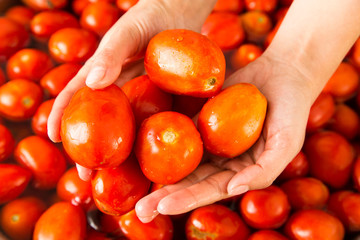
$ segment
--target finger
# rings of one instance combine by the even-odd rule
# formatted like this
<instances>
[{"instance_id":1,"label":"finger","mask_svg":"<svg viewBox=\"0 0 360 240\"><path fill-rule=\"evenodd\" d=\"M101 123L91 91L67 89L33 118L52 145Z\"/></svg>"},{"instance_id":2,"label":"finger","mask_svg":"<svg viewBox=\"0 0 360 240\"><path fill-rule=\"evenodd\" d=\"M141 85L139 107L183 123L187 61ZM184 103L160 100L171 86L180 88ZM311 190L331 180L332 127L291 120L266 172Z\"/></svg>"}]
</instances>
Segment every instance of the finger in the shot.
<instances>
[{"instance_id":1,"label":"finger","mask_svg":"<svg viewBox=\"0 0 360 240\"><path fill-rule=\"evenodd\" d=\"M78 164L76 164L77 171L80 179L84 181L90 181L92 176L93 170L86 168Z\"/></svg>"}]
</instances>

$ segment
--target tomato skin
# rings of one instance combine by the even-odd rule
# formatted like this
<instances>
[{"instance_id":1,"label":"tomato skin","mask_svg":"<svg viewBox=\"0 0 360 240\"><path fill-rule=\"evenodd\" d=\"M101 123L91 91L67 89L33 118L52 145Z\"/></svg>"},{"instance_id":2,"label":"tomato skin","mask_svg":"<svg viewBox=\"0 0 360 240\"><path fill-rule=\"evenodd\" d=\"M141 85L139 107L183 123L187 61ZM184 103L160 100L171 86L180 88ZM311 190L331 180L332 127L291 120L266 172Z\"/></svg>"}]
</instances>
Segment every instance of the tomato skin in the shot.
<instances>
[{"instance_id":1,"label":"tomato skin","mask_svg":"<svg viewBox=\"0 0 360 240\"><path fill-rule=\"evenodd\" d=\"M307 155L310 165L310 172L312 176L317 178L333 188L341 188L345 186L349 179L352 165L355 155L354 151L348 141L340 135L334 132L327 131L323 132L315 133L305 141L305 154Z\"/></svg>"},{"instance_id":2,"label":"tomato skin","mask_svg":"<svg viewBox=\"0 0 360 240\"><path fill-rule=\"evenodd\" d=\"M33 238L35 240L51 239L54 240L80 240L85 239L86 231L86 217L81 207L72 205L71 203L65 202L58 202L53 205L44 212L36 223Z\"/></svg>"},{"instance_id":3,"label":"tomato skin","mask_svg":"<svg viewBox=\"0 0 360 240\"><path fill-rule=\"evenodd\" d=\"M48 72L54 66L49 56L45 53L39 50L35 49L22 49L16 53L8 60L6 69L9 79L14 79L21 78L31 80L31 81L38 82L44 74Z\"/></svg>"},{"instance_id":4,"label":"tomato skin","mask_svg":"<svg viewBox=\"0 0 360 240\"><path fill-rule=\"evenodd\" d=\"M248 239L249 240L288 240L288 238L276 231L272 230L261 230L252 234Z\"/></svg>"},{"instance_id":5,"label":"tomato skin","mask_svg":"<svg viewBox=\"0 0 360 240\"><path fill-rule=\"evenodd\" d=\"M250 230L241 218L237 214L226 207L221 205L216 204L212 204L207 206L201 207L196 209L192 212L187 220L185 228L186 235L188 240L199 240L203 239L224 240L230 240L234 239L241 240L245 240L250 234Z\"/></svg>"},{"instance_id":6,"label":"tomato skin","mask_svg":"<svg viewBox=\"0 0 360 240\"><path fill-rule=\"evenodd\" d=\"M360 190L360 157L359 154L356 158L353 169L352 177L352 181L353 179L355 190L356 188L359 192Z\"/></svg>"},{"instance_id":7,"label":"tomato skin","mask_svg":"<svg viewBox=\"0 0 360 240\"><path fill-rule=\"evenodd\" d=\"M23 3L32 8L35 10L40 11L47 10L64 8L67 5L68 1L69 0L22 0L23 2Z\"/></svg>"},{"instance_id":8,"label":"tomato skin","mask_svg":"<svg viewBox=\"0 0 360 240\"><path fill-rule=\"evenodd\" d=\"M334 115L335 111L335 103L333 97L328 93L326 93L322 92L317 98L313 104L310 110L309 116L306 128L307 132L313 132L323 127L331 118Z\"/></svg>"},{"instance_id":9,"label":"tomato skin","mask_svg":"<svg viewBox=\"0 0 360 240\"><path fill-rule=\"evenodd\" d=\"M12 134L8 128L0 123L0 162L1 162L7 159L12 155L15 145L15 141L12 135Z\"/></svg>"},{"instance_id":10,"label":"tomato skin","mask_svg":"<svg viewBox=\"0 0 360 240\"><path fill-rule=\"evenodd\" d=\"M344 228L340 220L333 216L323 211L315 209L309 210L301 210L293 214L287 222L285 226L285 232L288 237L292 239L305 240L340 240L344 239Z\"/></svg>"},{"instance_id":11,"label":"tomato skin","mask_svg":"<svg viewBox=\"0 0 360 240\"><path fill-rule=\"evenodd\" d=\"M245 6L248 11L257 10L255 11L260 11L264 12L269 13L273 12L276 8L278 4L278 0L244 0Z\"/></svg>"},{"instance_id":12,"label":"tomato skin","mask_svg":"<svg viewBox=\"0 0 360 240\"><path fill-rule=\"evenodd\" d=\"M52 34L61 29L69 27L74 28L79 28L80 26L79 22L76 17L69 13L65 11L59 10L50 10L46 11L43 11L39 13L32 19L31 24L31 31L36 37L40 39L47 40Z\"/></svg>"},{"instance_id":13,"label":"tomato skin","mask_svg":"<svg viewBox=\"0 0 360 240\"><path fill-rule=\"evenodd\" d=\"M117 85L112 85L108 87L100 90L93 90L87 87L83 87L75 93L65 110L61 123L61 137L64 148L71 158L77 163L86 168L94 169L108 167L115 167L122 163L130 155L135 137L135 122L130 103L125 95Z\"/></svg>"},{"instance_id":14,"label":"tomato skin","mask_svg":"<svg viewBox=\"0 0 360 240\"><path fill-rule=\"evenodd\" d=\"M360 123L360 119L358 115L353 109L348 106L344 104L338 104L336 107L335 112L331 120L330 119L330 124L329 128L334 131L338 132L349 140L350 140L356 137L359 133Z\"/></svg>"},{"instance_id":15,"label":"tomato skin","mask_svg":"<svg viewBox=\"0 0 360 240\"><path fill-rule=\"evenodd\" d=\"M41 215L46 209L46 205L41 199L34 197L25 197L16 199L8 203L4 206L0 212L0 222L1 226L4 231L11 239L18 240L24 240L31 239L35 225L38 219Z\"/></svg>"},{"instance_id":16,"label":"tomato skin","mask_svg":"<svg viewBox=\"0 0 360 240\"><path fill-rule=\"evenodd\" d=\"M269 15L264 12L262 12L253 10L245 13L241 15L243 26L248 40L251 41L258 43L262 42L266 35L271 31L272 27L272 23L270 18Z\"/></svg>"},{"instance_id":17,"label":"tomato skin","mask_svg":"<svg viewBox=\"0 0 360 240\"><path fill-rule=\"evenodd\" d=\"M126 12L138 2L140 0L116 0L116 4L119 9L124 13Z\"/></svg>"},{"instance_id":18,"label":"tomato skin","mask_svg":"<svg viewBox=\"0 0 360 240\"><path fill-rule=\"evenodd\" d=\"M27 29L29 29L31 20L34 16L35 15L35 11L33 9L23 6L14 6L7 10L5 14L6 17L22 25Z\"/></svg>"},{"instance_id":19,"label":"tomato skin","mask_svg":"<svg viewBox=\"0 0 360 240\"><path fill-rule=\"evenodd\" d=\"M286 180L292 179L298 177L304 177L308 174L309 170L309 163L305 154L301 151L295 156L295 157L286 167L277 179L281 181Z\"/></svg>"},{"instance_id":20,"label":"tomato skin","mask_svg":"<svg viewBox=\"0 0 360 240\"><path fill-rule=\"evenodd\" d=\"M200 135L191 119L186 116L176 112L167 111L155 114L143 121L138 133L135 145L135 152L141 168L146 177L153 182L163 184L171 184L177 182L185 177L193 171L200 163L203 153L203 144Z\"/></svg>"},{"instance_id":21,"label":"tomato skin","mask_svg":"<svg viewBox=\"0 0 360 240\"><path fill-rule=\"evenodd\" d=\"M227 88L206 103L200 112L197 125L203 140L206 150L213 154L218 156L231 158L239 155L251 147L257 140L260 136L265 118L267 106L267 100L255 86L247 83L240 83Z\"/></svg>"},{"instance_id":22,"label":"tomato skin","mask_svg":"<svg viewBox=\"0 0 360 240\"><path fill-rule=\"evenodd\" d=\"M244 5L243 0L218 0L215 5L213 11L215 11L224 12L222 11L237 13L237 14L243 11L244 7Z\"/></svg>"},{"instance_id":23,"label":"tomato skin","mask_svg":"<svg viewBox=\"0 0 360 240\"><path fill-rule=\"evenodd\" d=\"M214 43L210 41L207 37L193 31L180 29L162 31L151 39L148 45L145 56L144 63L146 71L150 79L160 88L168 92L181 95L188 95L196 97L209 97L214 95L219 92L223 84L225 75L225 58L220 48Z\"/></svg>"},{"instance_id":24,"label":"tomato skin","mask_svg":"<svg viewBox=\"0 0 360 240\"><path fill-rule=\"evenodd\" d=\"M0 61L3 61L7 59L13 54L19 50L25 47L29 44L30 40L30 36L28 32L26 31L25 27L18 23L8 18L4 17L0 17L0 27L1 25L0 32Z\"/></svg>"},{"instance_id":25,"label":"tomato skin","mask_svg":"<svg viewBox=\"0 0 360 240\"><path fill-rule=\"evenodd\" d=\"M94 201L99 210L107 214L114 215L121 215L133 209L137 201L145 195L148 191L150 186L150 182L143 174L140 169L136 160L132 155L130 158L116 168L105 168L97 171L93 176L91 180L92 189Z\"/></svg>"},{"instance_id":26,"label":"tomato skin","mask_svg":"<svg viewBox=\"0 0 360 240\"><path fill-rule=\"evenodd\" d=\"M122 231L126 237L132 240L141 240L145 239L150 240L171 240L173 236L173 226L171 218L167 215L159 215L150 222L145 224L140 221L136 215L135 210L133 210L121 216L119 221L120 227Z\"/></svg>"},{"instance_id":27,"label":"tomato skin","mask_svg":"<svg viewBox=\"0 0 360 240\"><path fill-rule=\"evenodd\" d=\"M31 125L32 129L35 134L44 138L48 138L47 131L47 121L51 110L54 103L55 99L51 99L51 100L44 101L38 108L31 121Z\"/></svg>"},{"instance_id":28,"label":"tomato skin","mask_svg":"<svg viewBox=\"0 0 360 240\"><path fill-rule=\"evenodd\" d=\"M115 1L113 0L73 0L71 5L74 13L78 14L76 15L81 15L83 11L89 4L99 2L103 2L112 3Z\"/></svg>"},{"instance_id":29,"label":"tomato skin","mask_svg":"<svg viewBox=\"0 0 360 240\"><path fill-rule=\"evenodd\" d=\"M151 81L147 75L145 75L133 79L125 83L121 88L126 95L130 102L135 118L137 127L139 127L144 119L145 119L156 113L166 111L171 111L173 99L171 94L165 92L160 89Z\"/></svg>"},{"instance_id":30,"label":"tomato skin","mask_svg":"<svg viewBox=\"0 0 360 240\"><path fill-rule=\"evenodd\" d=\"M263 51L261 48L254 44L249 43L247 44L243 44L237 49L235 51L232 55L231 60L231 64L233 68L238 69L244 67L248 64L256 59L260 56L262 55Z\"/></svg>"},{"instance_id":31,"label":"tomato skin","mask_svg":"<svg viewBox=\"0 0 360 240\"><path fill-rule=\"evenodd\" d=\"M55 187L58 181L62 175L65 171L66 167L66 161L60 150L59 150L49 141L41 137L37 136L29 136L20 141L16 147L14 153L15 160L21 164L25 166L31 170L34 176L33 184L35 188L42 189L51 189Z\"/></svg>"},{"instance_id":32,"label":"tomato skin","mask_svg":"<svg viewBox=\"0 0 360 240\"><path fill-rule=\"evenodd\" d=\"M89 31L84 29L74 28L64 28L59 30L52 34L49 40L48 45L49 51L52 57L58 62L62 63L66 62L71 63L81 63L86 61L95 51L97 47L98 41L95 34Z\"/></svg>"},{"instance_id":33,"label":"tomato skin","mask_svg":"<svg viewBox=\"0 0 360 240\"><path fill-rule=\"evenodd\" d=\"M35 113L38 107L41 103L43 98L43 93L41 87L35 83L27 80L21 79L17 79L10 81L0 87L0 114L4 117L9 120L16 121L23 121L31 118Z\"/></svg>"}]
</instances>

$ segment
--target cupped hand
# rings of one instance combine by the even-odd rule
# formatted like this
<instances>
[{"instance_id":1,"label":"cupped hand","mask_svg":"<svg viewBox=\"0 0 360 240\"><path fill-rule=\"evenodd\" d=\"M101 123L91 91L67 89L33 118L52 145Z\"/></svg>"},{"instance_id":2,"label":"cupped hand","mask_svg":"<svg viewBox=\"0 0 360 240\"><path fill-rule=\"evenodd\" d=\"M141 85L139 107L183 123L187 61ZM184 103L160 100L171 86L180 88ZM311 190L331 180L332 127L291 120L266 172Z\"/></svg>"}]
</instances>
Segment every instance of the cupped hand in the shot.
<instances>
[{"instance_id":1,"label":"cupped hand","mask_svg":"<svg viewBox=\"0 0 360 240\"><path fill-rule=\"evenodd\" d=\"M228 159L210 156L207 162L199 166L194 172L178 183L166 186L142 198L137 204L135 209L140 220L144 222L150 222L158 213L165 214L180 214L204 205L210 204L229 197L241 194L249 190L265 188L271 184L286 166L296 155L300 150L304 141L306 125L311 104L318 93L313 92L310 79L297 67L264 53L260 58L232 75L224 84L224 88L240 82L252 83L264 94L268 101L268 110L262 134L256 143L245 153L233 159Z\"/></svg>"}]
</instances>

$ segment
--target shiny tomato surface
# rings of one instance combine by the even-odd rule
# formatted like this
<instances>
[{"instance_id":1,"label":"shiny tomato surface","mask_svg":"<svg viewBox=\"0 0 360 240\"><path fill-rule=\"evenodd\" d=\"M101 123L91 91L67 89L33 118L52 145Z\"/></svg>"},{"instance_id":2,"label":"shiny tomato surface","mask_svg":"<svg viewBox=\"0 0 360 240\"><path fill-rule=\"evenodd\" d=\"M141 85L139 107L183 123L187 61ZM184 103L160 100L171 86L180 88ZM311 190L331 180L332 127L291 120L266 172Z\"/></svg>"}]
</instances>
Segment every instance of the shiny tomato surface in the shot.
<instances>
[{"instance_id":1,"label":"shiny tomato surface","mask_svg":"<svg viewBox=\"0 0 360 240\"><path fill-rule=\"evenodd\" d=\"M124 13L127 11L136 4L139 0L116 0L116 4L119 9Z\"/></svg>"},{"instance_id":2,"label":"shiny tomato surface","mask_svg":"<svg viewBox=\"0 0 360 240\"><path fill-rule=\"evenodd\" d=\"M264 12L253 10L245 13L241 16L244 29L248 40L257 43L261 43L266 36L270 31L272 28L272 24L271 19L268 14Z\"/></svg>"},{"instance_id":3,"label":"shiny tomato surface","mask_svg":"<svg viewBox=\"0 0 360 240\"><path fill-rule=\"evenodd\" d=\"M67 5L68 1L69 0L22 0L23 2L24 3L35 10L40 11L54 9L58 9L63 8Z\"/></svg>"},{"instance_id":4,"label":"shiny tomato surface","mask_svg":"<svg viewBox=\"0 0 360 240\"><path fill-rule=\"evenodd\" d=\"M305 154L301 151L295 156L295 157L286 167L276 180L278 180L283 181L281 180L286 180L298 177L303 177L307 175L309 171L309 163Z\"/></svg>"},{"instance_id":5,"label":"shiny tomato surface","mask_svg":"<svg viewBox=\"0 0 360 240\"><path fill-rule=\"evenodd\" d=\"M248 11L254 10L269 13L273 12L276 8L278 4L278 0L244 0L245 6Z\"/></svg>"},{"instance_id":6,"label":"shiny tomato surface","mask_svg":"<svg viewBox=\"0 0 360 240\"><path fill-rule=\"evenodd\" d=\"M330 129L339 133L345 137L349 140L351 140L355 138L359 134L360 122L360 118L357 112L347 105L345 104L338 104L335 108L335 112L329 122L329 127Z\"/></svg>"},{"instance_id":7,"label":"shiny tomato surface","mask_svg":"<svg viewBox=\"0 0 360 240\"><path fill-rule=\"evenodd\" d=\"M35 134L45 138L48 138L47 129L47 121L55 99L49 99L51 100L44 101L38 108L31 121L32 130L33 130Z\"/></svg>"},{"instance_id":8,"label":"shiny tomato surface","mask_svg":"<svg viewBox=\"0 0 360 240\"><path fill-rule=\"evenodd\" d=\"M237 49L235 51L232 55L231 60L231 64L233 68L238 69L244 67L251 62L258 58L263 52L262 48L254 44L248 43L247 44L243 44Z\"/></svg>"},{"instance_id":9,"label":"shiny tomato surface","mask_svg":"<svg viewBox=\"0 0 360 240\"><path fill-rule=\"evenodd\" d=\"M15 141L12 134L8 128L4 125L0 124L0 162L1 162L8 159L12 154L15 146Z\"/></svg>"},{"instance_id":10,"label":"shiny tomato surface","mask_svg":"<svg viewBox=\"0 0 360 240\"><path fill-rule=\"evenodd\" d=\"M28 7L19 5L10 8L6 11L5 16L10 19L22 25L27 29L29 29L31 20L34 16L35 15L35 11Z\"/></svg>"},{"instance_id":11,"label":"shiny tomato surface","mask_svg":"<svg viewBox=\"0 0 360 240\"><path fill-rule=\"evenodd\" d=\"M223 12L223 11L227 12L231 12L238 13L242 12L244 8L244 1L242 0L218 0L215 5L213 10L216 11Z\"/></svg>"}]
</instances>

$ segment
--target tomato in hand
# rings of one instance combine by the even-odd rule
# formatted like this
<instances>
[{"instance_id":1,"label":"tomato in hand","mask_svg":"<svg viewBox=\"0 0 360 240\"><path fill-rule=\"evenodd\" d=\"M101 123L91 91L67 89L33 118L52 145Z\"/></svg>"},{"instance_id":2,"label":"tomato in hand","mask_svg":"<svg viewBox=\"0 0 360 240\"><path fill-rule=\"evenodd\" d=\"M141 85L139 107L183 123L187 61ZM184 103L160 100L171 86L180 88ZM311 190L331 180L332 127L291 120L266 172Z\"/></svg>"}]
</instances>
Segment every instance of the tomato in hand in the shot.
<instances>
[{"instance_id":1,"label":"tomato in hand","mask_svg":"<svg viewBox=\"0 0 360 240\"><path fill-rule=\"evenodd\" d=\"M98 41L95 34L89 31L84 29L74 28L64 28L59 30L52 34L49 40L48 45L49 51L52 57L58 62L81 63L86 61L95 51L97 47Z\"/></svg>"},{"instance_id":2,"label":"tomato in hand","mask_svg":"<svg viewBox=\"0 0 360 240\"><path fill-rule=\"evenodd\" d=\"M237 14L243 11L244 7L244 3L243 0L217 0L217 1L214 7L213 11L226 12L230 12L237 13Z\"/></svg>"},{"instance_id":3,"label":"tomato in hand","mask_svg":"<svg viewBox=\"0 0 360 240\"><path fill-rule=\"evenodd\" d=\"M303 177L307 175L309 171L309 163L305 154L301 151L295 156L295 157L286 167L277 179L281 181L286 180L292 179L298 177Z\"/></svg>"},{"instance_id":4,"label":"tomato in hand","mask_svg":"<svg viewBox=\"0 0 360 240\"><path fill-rule=\"evenodd\" d=\"M87 87L83 87L74 94L69 104L66 108L63 115L61 123L61 137L64 148L71 158L77 163L86 168L94 169L108 167L115 167L122 163L130 155L135 137L135 122L130 103L123 91L117 85L112 85L108 87L100 90L93 90Z\"/></svg>"},{"instance_id":5,"label":"tomato in hand","mask_svg":"<svg viewBox=\"0 0 360 240\"><path fill-rule=\"evenodd\" d=\"M197 125L203 140L206 150L213 154L218 156L231 158L239 155L249 149L257 140L260 136L265 118L267 106L267 100L257 88L253 85L245 83L240 83L227 88L206 103L200 112Z\"/></svg>"},{"instance_id":6,"label":"tomato in hand","mask_svg":"<svg viewBox=\"0 0 360 240\"><path fill-rule=\"evenodd\" d=\"M336 107L335 112L332 118L329 122L329 127L330 129L339 133L345 137L349 140L354 139L359 133L360 123L360 119L357 113L353 109L348 106L344 104L338 104Z\"/></svg>"},{"instance_id":7,"label":"tomato in hand","mask_svg":"<svg viewBox=\"0 0 360 240\"><path fill-rule=\"evenodd\" d=\"M285 226L285 231L287 236L292 239L303 240L340 240L344 239L344 228L340 220L333 216L323 211L315 209L309 210L301 210L293 214L287 222Z\"/></svg>"},{"instance_id":8,"label":"tomato in hand","mask_svg":"<svg viewBox=\"0 0 360 240\"><path fill-rule=\"evenodd\" d=\"M6 118L10 120L17 121L23 121L28 119L32 117L35 113L38 107L41 103L43 99L43 93L41 87L35 83L27 80L21 79L16 79L11 81L10 81L0 87L0 114Z\"/></svg>"},{"instance_id":9,"label":"tomato in hand","mask_svg":"<svg viewBox=\"0 0 360 240\"><path fill-rule=\"evenodd\" d=\"M15 141L9 129L4 125L0 124L0 162L1 162L7 159L12 155L15 145Z\"/></svg>"},{"instance_id":10,"label":"tomato in hand","mask_svg":"<svg viewBox=\"0 0 360 240\"><path fill-rule=\"evenodd\" d=\"M244 29L248 40L257 43L262 42L265 37L271 31L272 27L272 23L270 17L264 12L258 11L252 10L254 11L249 11L245 13L241 16L243 24Z\"/></svg>"},{"instance_id":11,"label":"tomato in hand","mask_svg":"<svg viewBox=\"0 0 360 240\"><path fill-rule=\"evenodd\" d=\"M185 115L191 118L192 118L198 113L199 113L203 106L207 101L209 99L205 98L199 98L190 96L182 95L173 95L173 104L172 111L175 111Z\"/></svg>"},{"instance_id":12,"label":"tomato in hand","mask_svg":"<svg viewBox=\"0 0 360 240\"><path fill-rule=\"evenodd\" d=\"M240 240L246 240L250 234L250 231L248 227L240 217L238 214L232 211L226 207L221 205L215 204L202 207L196 209L192 212L187 220L185 228L186 235L188 240L201 240L205 239L220 240L231 240L235 239Z\"/></svg>"},{"instance_id":13,"label":"tomato in hand","mask_svg":"<svg viewBox=\"0 0 360 240\"><path fill-rule=\"evenodd\" d=\"M325 126L334 114L335 112L335 103L333 97L328 93L326 93L322 92L317 98L313 104L310 110L310 111L306 128L307 133L308 132L314 132L319 129Z\"/></svg>"},{"instance_id":14,"label":"tomato in hand","mask_svg":"<svg viewBox=\"0 0 360 240\"><path fill-rule=\"evenodd\" d=\"M38 108L31 121L31 125L32 129L36 135L46 138L48 138L47 131L47 121L55 99L51 99L51 100L44 101Z\"/></svg>"},{"instance_id":15,"label":"tomato in hand","mask_svg":"<svg viewBox=\"0 0 360 240\"><path fill-rule=\"evenodd\" d=\"M254 10L269 13L273 12L276 8L278 4L278 0L244 0L245 6L248 11L250 11Z\"/></svg>"},{"instance_id":16,"label":"tomato in hand","mask_svg":"<svg viewBox=\"0 0 360 240\"><path fill-rule=\"evenodd\" d=\"M260 47L254 44L249 43L241 45L238 49L234 50L236 51L232 54L231 60L231 64L234 69L239 69L246 66L248 64L256 59L260 56L262 55L263 51Z\"/></svg>"},{"instance_id":17,"label":"tomato in hand","mask_svg":"<svg viewBox=\"0 0 360 240\"><path fill-rule=\"evenodd\" d=\"M8 203L4 206L0 212L0 224L5 233L14 240L28 240L32 239L33 232L35 225L37 221L41 215L46 209L45 203L39 198L33 197L25 197L16 199Z\"/></svg>"},{"instance_id":18,"label":"tomato in hand","mask_svg":"<svg viewBox=\"0 0 360 240\"><path fill-rule=\"evenodd\" d=\"M53 205L43 213L36 223L33 238L35 240L51 239L54 240L81 240L85 239L86 231L86 216L81 207L72 205L71 203L65 202L60 202Z\"/></svg>"},{"instance_id":19,"label":"tomato in hand","mask_svg":"<svg viewBox=\"0 0 360 240\"><path fill-rule=\"evenodd\" d=\"M150 186L150 182L143 174L134 156L130 156L126 161L116 168L106 168L96 171L91 180L93 196L94 201L99 210L107 214L114 215L121 215L133 209L137 201L144 196L148 191Z\"/></svg>"},{"instance_id":20,"label":"tomato in hand","mask_svg":"<svg viewBox=\"0 0 360 240\"><path fill-rule=\"evenodd\" d=\"M33 186L40 189L50 189L56 187L57 182L65 171L66 167L66 161L64 157L58 148L51 142L41 137L37 136L30 136L25 138L19 142L15 149L14 154L16 161L25 166L31 170L34 176Z\"/></svg>"},{"instance_id":21,"label":"tomato in hand","mask_svg":"<svg viewBox=\"0 0 360 240\"><path fill-rule=\"evenodd\" d=\"M20 166L12 164L0 164L0 204L7 202L16 198L24 191L28 184L32 176L31 171Z\"/></svg>"},{"instance_id":22,"label":"tomato in hand","mask_svg":"<svg viewBox=\"0 0 360 240\"><path fill-rule=\"evenodd\" d=\"M181 95L188 95L196 97L209 97L214 95L219 92L223 84L225 75L225 59L221 50L216 44L212 42L204 35L188 30L178 29L164 31L158 34L151 39L148 45L145 56L144 63L146 71L150 79L160 88L168 92Z\"/></svg>"},{"instance_id":23,"label":"tomato in hand","mask_svg":"<svg viewBox=\"0 0 360 240\"><path fill-rule=\"evenodd\" d=\"M68 1L69 0L22 0L26 5L32 8L37 11L49 10L54 9L58 9L63 8L67 5Z\"/></svg>"},{"instance_id":24,"label":"tomato in hand","mask_svg":"<svg viewBox=\"0 0 360 240\"><path fill-rule=\"evenodd\" d=\"M259 230L251 235L247 240L288 240L288 238L276 231L272 230Z\"/></svg>"},{"instance_id":25,"label":"tomato in hand","mask_svg":"<svg viewBox=\"0 0 360 240\"><path fill-rule=\"evenodd\" d=\"M32 9L28 7L24 6L14 6L7 10L5 14L6 17L22 25L27 29L29 29L31 20L34 16L35 15L35 11Z\"/></svg>"},{"instance_id":26,"label":"tomato in hand","mask_svg":"<svg viewBox=\"0 0 360 240\"><path fill-rule=\"evenodd\" d=\"M145 176L153 182L163 184L171 184L179 181L191 173L200 163L203 153L203 144L200 135L191 119L180 113L168 111L155 114L143 121L138 133L135 145L135 153Z\"/></svg>"},{"instance_id":27,"label":"tomato in hand","mask_svg":"<svg viewBox=\"0 0 360 240\"><path fill-rule=\"evenodd\" d=\"M130 102L135 118L137 127L139 127L144 119L145 119L156 113L166 111L171 111L173 99L171 94L165 92L160 89L151 81L147 75L145 75L133 79L125 83L121 88L126 95Z\"/></svg>"},{"instance_id":28,"label":"tomato in hand","mask_svg":"<svg viewBox=\"0 0 360 240\"><path fill-rule=\"evenodd\" d=\"M138 2L140 0L116 0L116 4L119 9L124 13L126 12Z\"/></svg>"},{"instance_id":29,"label":"tomato in hand","mask_svg":"<svg viewBox=\"0 0 360 240\"><path fill-rule=\"evenodd\" d=\"M136 215L135 210L133 210L125 214L120 217L120 227L122 231L126 237L132 240L169 240L173 239L173 225L170 216L166 215L161 215L161 214L156 217L150 222L145 224L140 221Z\"/></svg>"},{"instance_id":30,"label":"tomato in hand","mask_svg":"<svg viewBox=\"0 0 360 240\"><path fill-rule=\"evenodd\" d=\"M49 71L54 66L50 58L46 53L36 49L22 49L16 53L8 60L6 69L9 79L23 78L29 80L36 82L40 81L41 77Z\"/></svg>"}]
</instances>

